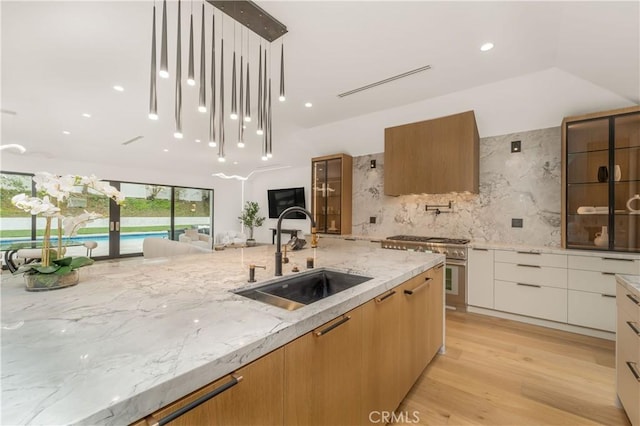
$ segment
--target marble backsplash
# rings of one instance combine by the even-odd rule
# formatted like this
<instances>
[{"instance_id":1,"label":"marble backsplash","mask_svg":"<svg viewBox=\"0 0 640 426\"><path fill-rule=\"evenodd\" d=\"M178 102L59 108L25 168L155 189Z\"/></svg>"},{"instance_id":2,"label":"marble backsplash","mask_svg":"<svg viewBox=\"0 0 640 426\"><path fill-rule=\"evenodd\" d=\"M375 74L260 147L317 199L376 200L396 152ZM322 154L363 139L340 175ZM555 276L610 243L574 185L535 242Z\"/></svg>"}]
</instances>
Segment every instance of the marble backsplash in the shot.
<instances>
[{"instance_id":1,"label":"marble backsplash","mask_svg":"<svg viewBox=\"0 0 640 426\"><path fill-rule=\"evenodd\" d=\"M393 197L384 195L383 187L384 161L383 153L354 157L353 174L353 234L382 238L398 234L467 238L471 240L510 243L539 246L560 246L561 172L561 131L559 127L480 138L480 194L424 194ZM453 200L453 211L436 214L432 211L425 211L425 205L445 205ZM511 153L511 142L515 140L521 140L522 151L518 153ZM523 228L512 228L512 218L523 219ZM376 168L370 168L370 160L376 160ZM376 224L370 223L370 217L375 217Z\"/></svg>"}]
</instances>

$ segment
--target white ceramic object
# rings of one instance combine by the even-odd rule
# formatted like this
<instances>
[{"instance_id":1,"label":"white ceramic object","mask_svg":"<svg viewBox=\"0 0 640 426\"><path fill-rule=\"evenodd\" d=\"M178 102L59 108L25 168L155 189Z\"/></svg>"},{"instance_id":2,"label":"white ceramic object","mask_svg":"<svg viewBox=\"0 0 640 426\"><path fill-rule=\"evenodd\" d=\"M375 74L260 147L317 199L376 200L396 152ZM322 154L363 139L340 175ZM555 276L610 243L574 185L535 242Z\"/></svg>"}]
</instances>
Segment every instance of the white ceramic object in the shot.
<instances>
[{"instance_id":1,"label":"white ceramic object","mask_svg":"<svg viewBox=\"0 0 640 426\"><path fill-rule=\"evenodd\" d=\"M595 246L603 247L607 246L609 238L608 233L607 226L602 226L602 228L601 232L597 232L594 241Z\"/></svg>"},{"instance_id":2,"label":"white ceramic object","mask_svg":"<svg viewBox=\"0 0 640 426\"><path fill-rule=\"evenodd\" d=\"M620 165L615 165L614 172L614 180L616 181L620 181L621 179L621 170Z\"/></svg>"},{"instance_id":3,"label":"white ceramic object","mask_svg":"<svg viewBox=\"0 0 640 426\"><path fill-rule=\"evenodd\" d=\"M633 214L637 214L640 213L640 208L636 208L638 209L632 207L633 202L636 200L640 200L640 194L635 194L634 196L629 199L626 205L627 209ZM636 204L640 207L640 202Z\"/></svg>"}]
</instances>

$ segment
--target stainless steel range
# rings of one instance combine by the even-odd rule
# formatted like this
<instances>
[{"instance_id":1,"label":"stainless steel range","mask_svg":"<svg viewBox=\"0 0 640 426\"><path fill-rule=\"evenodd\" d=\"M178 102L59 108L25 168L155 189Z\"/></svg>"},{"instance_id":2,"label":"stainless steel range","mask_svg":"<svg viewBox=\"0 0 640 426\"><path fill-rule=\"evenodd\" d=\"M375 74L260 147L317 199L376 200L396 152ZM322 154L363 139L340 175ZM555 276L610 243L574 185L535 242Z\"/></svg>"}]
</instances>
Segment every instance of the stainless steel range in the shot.
<instances>
[{"instance_id":1,"label":"stainless steel range","mask_svg":"<svg viewBox=\"0 0 640 426\"><path fill-rule=\"evenodd\" d=\"M447 307L455 309L466 310L467 264L467 249L468 239L455 239L436 237L428 237L405 235L396 235L381 241L382 248L402 250L411 250L419 252L428 252L444 254L446 257L446 271L445 275L446 295L446 303Z\"/></svg>"}]
</instances>

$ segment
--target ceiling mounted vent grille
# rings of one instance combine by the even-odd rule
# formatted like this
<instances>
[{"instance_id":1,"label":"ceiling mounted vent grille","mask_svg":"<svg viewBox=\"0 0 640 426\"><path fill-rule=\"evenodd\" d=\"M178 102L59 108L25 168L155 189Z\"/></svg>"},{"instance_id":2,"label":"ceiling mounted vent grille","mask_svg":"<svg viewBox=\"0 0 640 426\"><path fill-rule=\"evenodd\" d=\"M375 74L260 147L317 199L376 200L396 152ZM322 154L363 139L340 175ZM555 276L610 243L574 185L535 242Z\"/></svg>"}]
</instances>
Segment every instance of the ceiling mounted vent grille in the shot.
<instances>
[{"instance_id":1,"label":"ceiling mounted vent grille","mask_svg":"<svg viewBox=\"0 0 640 426\"><path fill-rule=\"evenodd\" d=\"M367 85L345 92L336 95L341 98L366 90L400 79L417 73L431 69L431 65L427 65L422 67L399 74L376 82Z\"/></svg>"},{"instance_id":2,"label":"ceiling mounted vent grille","mask_svg":"<svg viewBox=\"0 0 640 426\"><path fill-rule=\"evenodd\" d=\"M132 143L145 137L143 136L137 136L133 138L122 143L122 145L127 145Z\"/></svg>"}]
</instances>

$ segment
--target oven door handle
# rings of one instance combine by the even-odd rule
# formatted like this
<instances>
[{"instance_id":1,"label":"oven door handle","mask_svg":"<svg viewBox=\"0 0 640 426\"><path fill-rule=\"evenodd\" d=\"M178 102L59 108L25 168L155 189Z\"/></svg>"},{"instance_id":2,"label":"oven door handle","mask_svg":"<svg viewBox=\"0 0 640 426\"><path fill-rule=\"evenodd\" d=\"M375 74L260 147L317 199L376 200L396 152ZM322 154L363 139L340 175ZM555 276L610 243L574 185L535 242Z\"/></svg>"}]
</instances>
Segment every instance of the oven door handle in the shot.
<instances>
[{"instance_id":1,"label":"oven door handle","mask_svg":"<svg viewBox=\"0 0 640 426\"><path fill-rule=\"evenodd\" d=\"M459 266L466 267L466 261L458 260L446 260L446 265L449 266L449 265L454 266Z\"/></svg>"}]
</instances>

